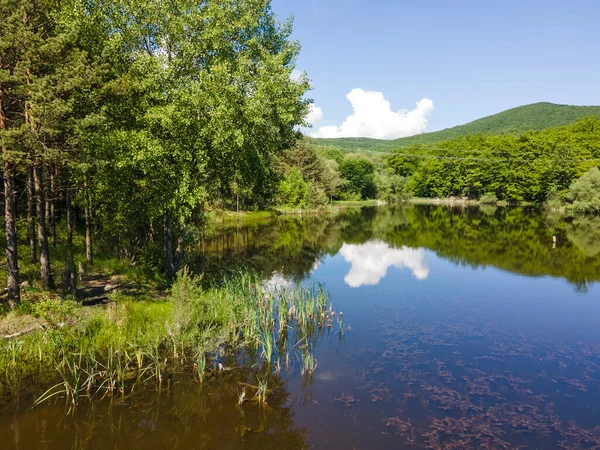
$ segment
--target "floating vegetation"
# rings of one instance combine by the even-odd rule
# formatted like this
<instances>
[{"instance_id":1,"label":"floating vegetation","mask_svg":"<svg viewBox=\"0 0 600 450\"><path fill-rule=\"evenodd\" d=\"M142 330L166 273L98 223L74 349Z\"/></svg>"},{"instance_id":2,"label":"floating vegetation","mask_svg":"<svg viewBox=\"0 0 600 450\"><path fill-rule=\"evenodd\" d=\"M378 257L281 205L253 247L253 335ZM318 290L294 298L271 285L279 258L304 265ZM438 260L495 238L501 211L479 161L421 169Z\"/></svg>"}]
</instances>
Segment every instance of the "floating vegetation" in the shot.
<instances>
[{"instance_id":1,"label":"floating vegetation","mask_svg":"<svg viewBox=\"0 0 600 450\"><path fill-rule=\"evenodd\" d=\"M600 344L596 342L580 342L568 343L557 340L536 339L523 334L514 334L498 327L495 322L480 314L475 320L454 304L436 319L420 322L415 318L420 310L413 305L393 305L379 312L379 336L381 347L360 349L348 356L352 361L363 360L353 376L359 390L355 395L347 392L332 400L348 408L356 409L359 418L366 402L378 406L378 413L366 412L365 420L379 414L381 421L381 436L388 436L399 446L434 449L457 448L512 448L521 447L600 448L596 396L589 394L600 390Z\"/></svg>"},{"instance_id":2,"label":"floating vegetation","mask_svg":"<svg viewBox=\"0 0 600 450\"><path fill-rule=\"evenodd\" d=\"M351 407L360 405L361 401L353 395L343 392L339 398L334 399L334 401L341 403L344 407L349 408Z\"/></svg>"}]
</instances>

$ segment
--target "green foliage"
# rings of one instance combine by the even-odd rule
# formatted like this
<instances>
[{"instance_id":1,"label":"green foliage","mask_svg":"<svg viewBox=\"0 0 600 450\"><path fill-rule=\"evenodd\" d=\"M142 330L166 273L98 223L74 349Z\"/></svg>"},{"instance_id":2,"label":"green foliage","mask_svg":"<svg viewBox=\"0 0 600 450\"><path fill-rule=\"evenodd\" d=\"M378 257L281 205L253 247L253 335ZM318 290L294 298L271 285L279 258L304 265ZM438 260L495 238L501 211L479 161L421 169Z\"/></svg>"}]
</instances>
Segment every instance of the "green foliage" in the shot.
<instances>
[{"instance_id":1,"label":"green foliage","mask_svg":"<svg viewBox=\"0 0 600 450\"><path fill-rule=\"evenodd\" d=\"M310 141L316 146L321 147L325 147L330 154L334 155L336 151L342 154L345 152L355 152L363 150L370 150L378 148L380 146L385 146L388 141L368 138L314 138Z\"/></svg>"},{"instance_id":2,"label":"green foliage","mask_svg":"<svg viewBox=\"0 0 600 450\"><path fill-rule=\"evenodd\" d=\"M347 181L345 188L345 192L349 195L344 199L351 200L350 196L355 196L359 195L361 199L375 198L376 194L375 175L375 166L372 161L361 155L353 154L348 154L340 166L340 173Z\"/></svg>"},{"instance_id":3,"label":"green foliage","mask_svg":"<svg viewBox=\"0 0 600 450\"><path fill-rule=\"evenodd\" d=\"M80 304L72 300L50 299L40 301L30 304L29 308L30 310L30 314L35 317L40 317L48 320L51 322L63 322L74 316L81 306Z\"/></svg>"},{"instance_id":4,"label":"green foliage","mask_svg":"<svg viewBox=\"0 0 600 450\"><path fill-rule=\"evenodd\" d=\"M279 194L283 205L290 207L302 207L306 205L306 202L308 190L308 185L304 180L300 172L297 168L293 167L286 172L284 179L280 182L279 189Z\"/></svg>"},{"instance_id":5,"label":"green foliage","mask_svg":"<svg viewBox=\"0 0 600 450\"><path fill-rule=\"evenodd\" d=\"M325 158L321 152L317 152L315 147L306 138L298 142L295 146L283 152L276 160L276 169L283 178L279 185L279 201L281 205L288 207L301 207L316 208L326 205L331 198L337 196L339 188L344 184L339 172L338 163L334 160Z\"/></svg>"},{"instance_id":6,"label":"green foliage","mask_svg":"<svg viewBox=\"0 0 600 450\"><path fill-rule=\"evenodd\" d=\"M485 194L494 194L500 201L517 202L523 201L541 204L553 193L566 191L574 179L595 166L600 158L600 119L592 117L580 120L571 126L515 135L491 136L478 135L457 138L434 146L417 146L394 151L385 158L390 169L399 175L409 177L408 188L413 195L420 197L432 197L465 196L471 198L480 198Z\"/></svg>"},{"instance_id":7,"label":"green foliage","mask_svg":"<svg viewBox=\"0 0 600 450\"><path fill-rule=\"evenodd\" d=\"M571 208L578 213L600 214L600 171L598 167L594 167L571 184L567 196L571 203Z\"/></svg>"},{"instance_id":8,"label":"green foliage","mask_svg":"<svg viewBox=\"0 0 600 450\"><path fill-rule=\"evenodd\" d=\"M406 180L404 177L385 171L380 171L375 174L374 180L377 191L377 198L383 201L390 203L402 200L404 200L406 196Z\"/></svg>"},{"instance_id":9,"label":"green foliage","mask_svg":"<svg viewBox=\"0 0 600 450\"><path fill-rule=\"evenodd\" d=\"M3 125L0 135L8 171L21 179L35 167L44 191L48 191L52 207L59 211L72 203L78 216L88 214L88 234L96 234L91 241L105 248L117 248L121 258L154 266L163 260L165 277L170 280L184 259L184 249L193 235L187 231L202 220L206 204L232 196L244 206L257 208L269 204L276 194L278 182L274 159L297 142L310 102L305 96L310 87L307 76L292 77L300 47L291 37L292 21L278 22L269 1L207 2L139 0L124 8L121 1L79 0L52 1L0 0L0 113ZM322 202L323 186L311 190L315 201ZM72 269L74 256L71 252L61 264ZM17 195L25 198L25 183L19 183ZM316 175L307 173L306 180L317 183ZM41 223L41 237L48 234Z\"/></svg>"},{"instance_id":10,"label":"green foliage","mask_svg":"<svg viewBox=\"0 0 600 450\"><path fill-rule=\"evenodd\" d=\"M487 193L482 196L481 195L480 201L481 203L486 204L494 205L498 203L498 199L495 193Z\"/></svg>"},{"instance_id":11,"label":"green foliage","mask_svg":"<svg viewBox=\"0 0 600 450\"><path fill-rule=\"evenodd\" d=\"M335 161L338 165L342 163L344 158L344 153L337 148L333 147L327 147L323 148L317 147L324 158ZM311 141L312 144L315 141Z\"/></svg>"}]
</instances>

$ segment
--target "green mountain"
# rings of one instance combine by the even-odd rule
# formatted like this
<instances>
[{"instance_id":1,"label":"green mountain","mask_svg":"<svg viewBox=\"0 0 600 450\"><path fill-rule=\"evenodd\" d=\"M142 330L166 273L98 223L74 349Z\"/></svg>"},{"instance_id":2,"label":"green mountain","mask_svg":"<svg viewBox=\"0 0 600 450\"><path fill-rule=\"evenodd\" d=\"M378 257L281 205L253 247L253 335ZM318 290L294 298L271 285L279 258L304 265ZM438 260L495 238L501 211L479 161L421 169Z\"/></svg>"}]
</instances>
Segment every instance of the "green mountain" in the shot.
<instances>
[{"instance_id":1,"label":"green mountain","mask_svg":"<svg viewBox=\"0 0 600 450\"><path fill-rule=\"evenodd\" d=\"M594 115L600 117L600 106L585 106L563 105L542 102L513 108L500 113L485 117L466 124L434 132L388 141L364 138L313 139L313 143L318 146L331 147L336 147L344 151L365 150L376 152L384 152L396 148L420 144L432 144L468 134L501 134L516 133L534 130L539 130L572 124L580 118Z\"/></svg>"}]
</instances>

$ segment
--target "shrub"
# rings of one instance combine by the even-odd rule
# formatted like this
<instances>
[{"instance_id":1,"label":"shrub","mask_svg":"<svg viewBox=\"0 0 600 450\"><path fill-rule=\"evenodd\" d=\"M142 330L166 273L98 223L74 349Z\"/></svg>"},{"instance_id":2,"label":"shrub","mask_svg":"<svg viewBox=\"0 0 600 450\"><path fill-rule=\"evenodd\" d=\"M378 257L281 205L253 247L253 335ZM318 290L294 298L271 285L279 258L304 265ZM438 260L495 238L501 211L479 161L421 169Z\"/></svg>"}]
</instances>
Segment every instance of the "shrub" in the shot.
<instances>
[{"instance_id":1,"label":"shrub","mask_svg":"<svg viewBox=\"0 0 600 450\"><path fill-rule=\"evenodd\" d=\"M76 301L71 300L49 299L31 304L31 316L43 318L51 322L63 322L70 318L74 317L80 306Z\"/></svg>"},{"instance_id":2,"label":"shrub","mask_svg":"<svg viewBox=\"0 0 600 450\"><path fill-rule=\"evenodd\" d=\"M376 188L374 179L375 171L375 166L372 161L361 155L348 154L340 166L340 173L347 181L346 188L348 192L356 193L361 195L362 199L375 198L376 194Z\"/></svg>"},{"instance_id":3,"label":"shrub","mask_svg":"<svg viewBox=\"0 0 600 450\"><path fill-rule=\"evenodd\" d=\"M480 202L484 204L496 204L498 203L498 199L495 193L487 193L480 197Z\"/></svg>"},{"instance_id":4,"label":"shrub","mask_svg":"<svg viewBox=\"0 0 600 450\"><path fill-rule=\"evenodd\" d=\"M550 213L555 212L562 212L564 207L564 201L563 197L559 191L555 188L551 188L549 192L545 202L543 204L543 208L546 212Z\"/></svg>"},{"instance_id":5,"label":"shrub","mask_svg":"<svg viewBox=\"0 0 600 450\"><path fill-rule=\"evenodd\" d=\"M325 206L328 204L328 198L324 190L319 186L315 183L309 183L308 186L305 199L305 205L312 208L317 208Z\"/></svg>"},{"instance_id":6,"label":"shrub","mask_svg":"<svg viewBox=\"0 0 600 450\"><path fill-rule=\"evenodd\" d=\"M386 173L387 172L380 172L375 175L375 181L377 193L377 198L381 200L389 203L404 200L406 196L406 179L398 175Z\"/></svg>"},{"instance_id":7,"label":"shrub","mask_svg":"<svg viewBox=\"0 0 600 450\"><path fill-rule=\"evenodd\" d=\"M308 190L308 186L299 170L293 166L285 173L284 177L279 186L279 193L281 198L281 202L286 206L293 207L302 207L304 205Z\"/></svg>"},{"instance_id":8,"label":"shrub","mask_svg":"<svg viewBox=\"0 0 600 450\"><path fill-rule=\"evenodd\" d=\"M573 210L577 213L596 214L600 213L600 171L598 167L594 167L583 175L577 180L571 184L567 197L571 201Z\"/></svg>"}]
</instances>

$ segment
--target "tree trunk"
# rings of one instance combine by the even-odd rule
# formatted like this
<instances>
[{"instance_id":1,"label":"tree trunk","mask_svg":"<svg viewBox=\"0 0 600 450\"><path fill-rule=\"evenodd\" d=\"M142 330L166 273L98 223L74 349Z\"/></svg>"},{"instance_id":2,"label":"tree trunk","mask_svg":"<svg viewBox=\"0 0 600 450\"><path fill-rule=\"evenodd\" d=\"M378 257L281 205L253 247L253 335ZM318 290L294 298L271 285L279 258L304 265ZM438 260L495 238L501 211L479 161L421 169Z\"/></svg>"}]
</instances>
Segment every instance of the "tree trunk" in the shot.
<instances>
[{"instance_id":1,"label":"tree trunk","mask_svg":"<svg viewBox=\"0 0 600 450\"><path fill-rule=\"evenodd\" d=\"M165 275L168 280L171 280L175 275L176 270L175 269L174 254L172 236L172 230L171 217L168 211L165 216L164 229L164 253Z\"/></svg>"},{"instance_id":2,"label":"tree trunk","mask_svg":"<svg viewBox=\"0 0 600 450\"><path fill-rule=\"evenodd\" d=\"M44 200L45 223L47 232L50 228L50 205L49 201L50 195L49 187L47 183L49 179L49 173L50 173L48 169L42 171L41 180L42 178L42 185Z\"/></svg>"},{"instance_id":3,"label":"tree trunk","mask_svg":"<svg viewBox=\"0 0 600 450\"><path fill-rule=\"evenodd\" d=\"M186 236L187 228L186 224L184 223L180 234L177 241L177 245L174 256L174 271L175 273L180 270L181 262L183 261L185 241Z\"/></svg>"},{"instance_id":4,"label":"tree trunk","mask_svg":"<svg viewBox=\"0 0 600 450\"><path fill-rule=\"evenodd\" d=\"M3 146L2 151L4 163L4 178L5 212L6 243L7 271L7 282L8 300L10 308L14 309L20 302L19 272L18 265L17 235L15 222L16 216L16 205L14 185L13 174L14 169L13 164L8 161L7 149Z\"/></svg>"},{"instance_id":5,"label":"tree trunk","mask_svg":"<svg viewBox=\"0 0 600 450\"><path fill-rule=\"evenodd\" d=\"M34 190L33 171L33 166L31 163L27 168L26 192L27 200L27 215L28 235L28 239L30 251L30 257L32 264L36 264L38 262L37 257L37 243L36 239L35 216Z\"/></svg>"},{"instance_id":6,"label":"tree trunk","mask_svg":"<svg viewBox=\"0 0 600 450\"><path fill-rule=\"evenodd\" d=\"M76 272L73 251L73 214L71 196L71 192L67 189L65 198L66 208L67 241L67 255L62 282L64 291L76 296Z\"/></svg>"},{"instance_id":7,"label":"tree trunk","mask_svg":"<svg viewBox=\"0 0 600 450\"><path fill-rule=\"evenodd\" d=\"M86 262L89 266L93 266L93 259L92 236L92 220L91 213L90 196L87 187L87 182L84 182L84 186L85 206L84 208L85 212L85 221L86 231L85 235L86 253Z\"/></svg>"},{"instance_id":8,"label":"tree trunk","mask_svg":"<svg viewBox=\"0 0 600 450\"><path fill-rule=\"evenodd\" d=\"M2 145L2 150L4 177L5 213L6 246L7 268L7 297L10 308L13 309L20 303L20 291L19 280L18 257L17 236L15 219L17 214L16 207L16 199L13 176L14 174L14 164L9 160L8 149ZM2 93L0 90L0 130L6 131L6 123L2 101Z\"/></svg>"},{"instance_id":9,"label":"tree trunk","mask_svg":"<svg viewBox=\"0 0 600 450\"><path fill-rule=\"evenodd\" d=\"M43 175L43 170L38 163L34 165L34 179L36 206L37 218L37 231L40 250L40 272L42 285L45 289L54 288L54 283L51 271L47 232L45 220L45 205L43 183L42 177Z\"/></svg>"},{"instance_id":10,"label":"tree trunk","mask_svg":"<svg viewBox=\"0 0 600 450\"><path fill-rule=\"evenodd\" d=\"M85 219L86 231L85 235L86 253L86 262L89 266L93 265L92 237L91 211L91 208L86 200L85 211Z\"/></svg>"},{"instance_id":11,"label":"tree trunk","mask_svg":"<svg viewBox=\"0 0 600 450\"><path fill-rule=\"evenodd\" d=\"M50 196L51 194L50 203L50 227L51 243L53 247L56 247L56 226L55 205L56 199L55 180L56 172L55 168L50 168Z\"/></svg>"}]
</instances>

